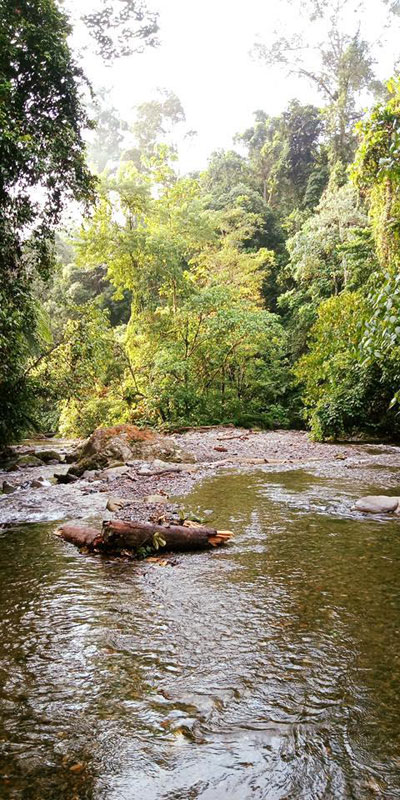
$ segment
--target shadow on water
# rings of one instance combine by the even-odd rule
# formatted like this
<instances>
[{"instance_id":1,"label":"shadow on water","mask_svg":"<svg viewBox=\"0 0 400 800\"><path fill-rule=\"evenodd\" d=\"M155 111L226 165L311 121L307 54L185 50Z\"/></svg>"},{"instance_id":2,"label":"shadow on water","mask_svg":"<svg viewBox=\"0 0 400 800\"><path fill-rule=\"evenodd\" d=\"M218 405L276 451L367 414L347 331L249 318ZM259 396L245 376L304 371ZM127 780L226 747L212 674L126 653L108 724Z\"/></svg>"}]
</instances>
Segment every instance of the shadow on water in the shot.
<instances>
[{"instance_id":1,"label":"shadow on water","mask_svg":"<svg viewBox=\"0 0 400 800\"><path fill-rule=\"evenodd\" d=\"M132 800L225 800L278 800L334 798L400 798L400 700L399 593L400 519L363 519L351 511L352 500L344 483L299 472L226 474L206 480L181 502L199 511L219 527L235 529L235 543L223 551L180 557L175 567L159 567L84 556L54 536L50 525L32 525L1 531L0 600L2 611L0 656L2 785L0 796L29 800Z\"/></svg>"}]
</instances>

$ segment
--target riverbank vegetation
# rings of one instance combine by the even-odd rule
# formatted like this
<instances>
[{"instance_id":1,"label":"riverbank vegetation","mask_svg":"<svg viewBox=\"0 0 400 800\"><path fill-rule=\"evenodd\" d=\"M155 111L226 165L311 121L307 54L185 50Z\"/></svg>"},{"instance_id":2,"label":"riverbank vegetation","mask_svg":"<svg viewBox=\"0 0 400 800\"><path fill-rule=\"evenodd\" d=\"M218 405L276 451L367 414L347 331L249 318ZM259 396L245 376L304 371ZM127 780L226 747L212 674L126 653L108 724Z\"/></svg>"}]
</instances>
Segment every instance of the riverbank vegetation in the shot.
<instances>
[{"instance_id":1,"label":"riverbank vegetation","mask_svg":"<svg viewBox=\"0 0 400 800\"><path fill-rule=\"evenodd\" d=\"M2 98L0 142L0 241L3 277L0 292L0 444L30 430L56 431L69 436L87 436L98 426L125 423L165 427L230 423L251 427L308 427L317 440L360 433L396 436L400 431L400 81L396 76L383 85L376 78L371 44L342 23L343 8L352 3L308 3L310 26L326 23L326 34L309 69L304 43L278 38L270 46L258 45L255 56L314 83L319 93L320 105L304 104L294 98L278 116L269 115L267 88L265 110L257 110L248 129L235 135L233 150L213 152L204 172L180 175L173 132L185 123L185 112L175 93L163 89L158 98L138 106L135 123L126 120L99 95L94 112L84 95L85 81L68 45L69 22L54 0L1 7L0 68ZM105 59L118 55L118 39L106 36L121 24L92 16L85 21ZM84 202L85 216L66 230L61 214L72 200ZM136 32L141 43L156 45L157 21L151 14ZM387 4L387 17L396 23L398 6ZM96 125L87 146L83 132Z\"/></svg>"}]
</instances>

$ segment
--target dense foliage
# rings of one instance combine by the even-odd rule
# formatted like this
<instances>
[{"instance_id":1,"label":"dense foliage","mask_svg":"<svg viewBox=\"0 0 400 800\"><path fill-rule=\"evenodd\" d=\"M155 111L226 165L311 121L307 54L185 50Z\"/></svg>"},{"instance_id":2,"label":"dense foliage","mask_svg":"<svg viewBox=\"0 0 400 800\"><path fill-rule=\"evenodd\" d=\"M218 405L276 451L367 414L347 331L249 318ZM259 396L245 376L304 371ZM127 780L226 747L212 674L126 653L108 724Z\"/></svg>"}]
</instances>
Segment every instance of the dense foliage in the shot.
<instances>
[{"instance_id":1,"label":"dense foliage","mask_svg":"<svg viewBox=\"0 0 400 800\"><path fill-rule=\"evenodd\" d=\"M237 149L214 152L204 173L181 177L177 170L176 128L185 126L185 113L177 96L161 89L157 99L139 105L133 125L122 119L101 91L90 108L97 125L85 153L81 131L89 124L80 96L85 81L67 46L69 23L54 1L21 2L16 10L0 1L0 68L1 114L0 240L3 278L0 291L1 418L0 444L33 425L71 435L88 435L97 425L124 422L165 426L230 422L247 426L307 425L318 440L358 434L397 436L400 428L400 84L395 78L384 88L375 79L371 44L357 31L342 30L341 10L351 7L352 0L334 5L309 0L303 5L311 26L326 26L326 38L317 43L312 71L307 64L307 43L279 38L269 48L259 47L260 57L314 83L320 93L321 108L293 100L279 116L258 109L252 125L234 138ZM63 206L68 199L92 200L94 182L86 163L99 172L97 199L83 223L66 235L55 234ZM115 57L122 18L111 3L109 20L95 14L86 21L106 59ZM155 43L157 16L135 17L135 3L125 4L134 25L125 45L129 51L143 38ZM362 114L367 92L373 110Z\"/></svg>"},{"instance_id":2,"label":"dense foliage","mask_svg":"<svg viewBox=\"0 0 400 800\"><path fill-rule=\"evenodd\" d=\"M28 376L28 361L31 350L40 345L40 333L31 286L36 274L46 277L52 260L52 239L64 202L71 198L88 200L92 192L93 182L86 166L82 130L87 124L87 117L78 92L83 77L72 57L66 41L70 30L66 17L58 8L53 0L44 0L34 3L21 1L18 5L6 2L0 3L0 164L0 240L1 262L0 315L0 445L25 425L31 411L33 385Z\"/></svg>"},{"instance_id":3,"label":"dense foliage","mask_svg":"<svg viewBox=\"0 0 400 800\"><path fill-rule=\"evenodd\" d=\"M55 0L22 0L17 3L0 0L0 243L1 265L0 303L0 446L34 423L35 399L42 393L34 372L37 357L41 358L42 349L49 346L51 336L44 311L33 291L36 281L48 279L54 267L54 235L64 207L73 200L87 203L93 200L95 182L86 163L84 132L90 125L83 100L83 91L88 89L82 71L75 61L68 43L71 27L66 15ZM146 20L142 4L140 9L130 0L115 16L110 6L103 8L103 21L99 11L87 18L87 24L98 45L110 58L113 54L111 32L129 31L143 40L154 35L157 28L156 15ZM131 30L128 23L136 11L144 24Z\"/></svg>"}]
</instances>

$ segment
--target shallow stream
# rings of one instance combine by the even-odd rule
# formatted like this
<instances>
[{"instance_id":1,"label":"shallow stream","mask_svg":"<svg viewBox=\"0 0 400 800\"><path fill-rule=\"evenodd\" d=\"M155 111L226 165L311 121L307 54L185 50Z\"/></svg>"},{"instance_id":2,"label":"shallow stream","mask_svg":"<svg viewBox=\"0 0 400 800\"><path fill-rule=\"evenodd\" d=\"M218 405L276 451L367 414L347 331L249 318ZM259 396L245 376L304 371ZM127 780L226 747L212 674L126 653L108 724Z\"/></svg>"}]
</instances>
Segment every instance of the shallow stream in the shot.
<instances>
[{"instance_id":1,"label":"shallow stream","mask_svg":"<svg viewBox=\"0 0 400 800\"><path fill-rule=\"evenodd\" d=\"M54 523L10 526L1 530L0 592L1 620L0 669L0 797L22 800L286 800L400 798L400 519L365 518L350 511L352 498L375 490L373 481L349 489L349 482L296 469L285 472L227 473L202 481L182 503L219 526L235 530L234 544L221 551L176 557L174 567L108 560L82 554L53 535Z\"/></svg>"}]
</instances>

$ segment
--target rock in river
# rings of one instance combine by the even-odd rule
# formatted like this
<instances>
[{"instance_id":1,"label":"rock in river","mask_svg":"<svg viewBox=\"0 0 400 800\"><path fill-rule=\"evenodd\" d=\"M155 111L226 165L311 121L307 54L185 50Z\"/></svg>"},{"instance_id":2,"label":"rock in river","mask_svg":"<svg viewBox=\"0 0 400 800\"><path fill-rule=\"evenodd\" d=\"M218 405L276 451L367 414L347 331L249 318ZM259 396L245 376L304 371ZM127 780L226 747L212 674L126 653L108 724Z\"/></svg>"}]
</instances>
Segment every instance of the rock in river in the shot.
<instances>
[{"instance_id":1,"label":"rock in river","mask_svg":"<svg viewBox=\"0 0 400 800\"><path fill-rule=\"evenodd\" d=\"M40 450L42 451L37 451L37 455L41 460L47 464L53 464L62 462L64 459L63 455L59 452L55 450Z\"/></svg>"},{"instance_id":2,"label":"rock in river","mask_svg":"<svg viewBox=\"0 0 400 800\"><path fill-rule=\"evenodd\" d=\"M43 466L43 461L39 458L33 454L26 454L18 456L17 462L18 466L24 467L28 467Z\"/></svg>"},{"instance_id":3,"label":"rock in river","mask_svg":"<svg viewBox=\"0 0 400 800\"><path fill-rule=\"evenodd\" d=\"M3 494L9 494L13 493L17 491L18 487L12 484L7 481L3 481L2 486L2 490Z\"/></svg>"},{"instance_id":4,"label":"rock in river","mask_svg":"<svg viewBox=\"0 0 400 800\"><path fill-rule=\"evenodd\" d=\"M400 498L398 497L392 497L381 495L383 496L367 496L362 498L356 502L354 507L357 511L372 513L391 513L396 512L399 506Z\"/></svg>"}]
</instances>

